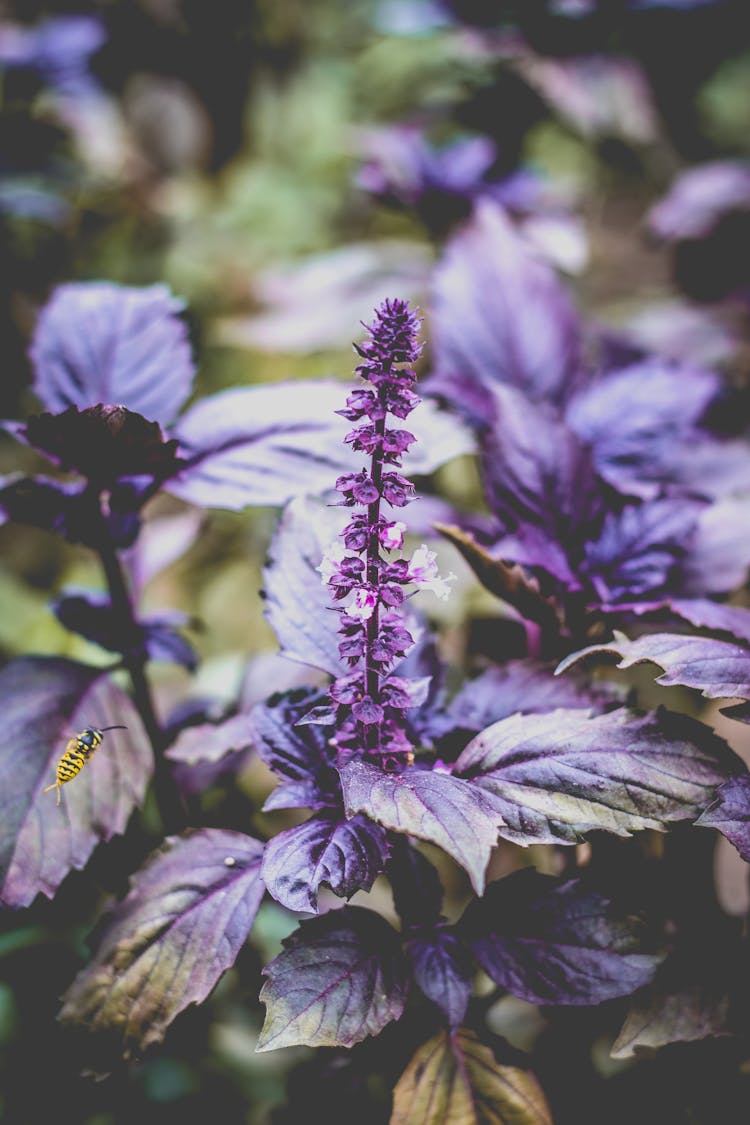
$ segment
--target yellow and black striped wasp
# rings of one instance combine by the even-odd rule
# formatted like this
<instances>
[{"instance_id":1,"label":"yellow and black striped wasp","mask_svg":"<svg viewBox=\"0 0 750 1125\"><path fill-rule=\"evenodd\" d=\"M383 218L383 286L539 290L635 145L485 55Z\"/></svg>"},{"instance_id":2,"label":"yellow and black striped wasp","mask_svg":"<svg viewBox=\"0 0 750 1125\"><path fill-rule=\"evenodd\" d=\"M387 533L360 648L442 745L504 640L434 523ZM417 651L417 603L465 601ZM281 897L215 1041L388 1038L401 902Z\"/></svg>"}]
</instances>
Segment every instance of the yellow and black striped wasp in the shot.
<instances>
[{"instance_id":1,"label":"yellow and black striped wasp","mask_svg":"<svg viewBox=\"0 0 750 1125\"><path fill-rule=\"evenodd\" d=\"M60 788L77 776L83 767L91 758L103 740L103 732L114 729L128 729L122 725L115 725L102 728L86 728L81 732L72 737L67 743L66 748L56 767L56 782L44 789L43 794L57 788L57 805L60 805Z\"/></svg>"}]
</instances>

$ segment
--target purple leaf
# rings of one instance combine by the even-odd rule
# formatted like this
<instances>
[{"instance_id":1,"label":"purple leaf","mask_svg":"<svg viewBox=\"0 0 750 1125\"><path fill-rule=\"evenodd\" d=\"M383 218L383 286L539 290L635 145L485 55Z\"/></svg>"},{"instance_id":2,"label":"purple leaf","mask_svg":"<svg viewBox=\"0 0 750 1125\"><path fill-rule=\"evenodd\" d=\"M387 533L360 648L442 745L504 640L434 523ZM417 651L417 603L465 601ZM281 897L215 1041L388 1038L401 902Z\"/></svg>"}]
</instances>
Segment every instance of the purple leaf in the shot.
<instances>
[{"instance_id":1,"label":"purple leaf","mask_svg":"<svg viewBox=\"0 0 750 1125\"><path fill-rule=\"evenodd\" d=\"M30 351L36 370L34 390L49 411L60 412L73 405L82 409L99 404L118 404L145 417L166 424L172 421L191 393L194 370L185 325L178 315L184 307L162 284L144 288L129 288L106 282L70 283L59 287L40 314Z\"/></svg>"},{"instance_id":2,"label":"purple leaf","mask_svg":"<svg viewBox=\"0 0 750 1125\"><path fill-rule=\"evenodd\" d=\"M750 650L724 641L679 634L648 634L631 641L622 633L615 632L612 642L592 646L566 657L557 668L556 674L563 672L580 659L593 655L615 655L618 659L617 668L628 668L639 663L648 662L656 664L665 670L655 681L666 686L680 685L698 689L707 698L737 697L750 700Z\"/></svg>"},{"instance_id":3,"label":"purple leaf","mask_svg":"<svg viewBox=\"0 0 750 1125\"><path fill-rule=\"evenodd\" d=\"M670 360L686 364L724 365L736 355L738 344L737 331L727 315L727 311L713 304L708 308L674 297L669 299L653 300L628 317L625 330L627 335L620 340L631 348L624 362L644 358L643 353L656 352Z\"/></svg>"},{"instance_id":4,"label":"purple leaf","mask_svg":"<svg viewBox=\"0 0 750 1125\"><path fill-rule=\"evenodd\" d=\"M338 617L334 610L329 587L321 579L321 574L315 569L320 565L324 553L334 542L343 523L340 509L319 509L298 499L287 506L275 532L269 551L269 561L264 570L264 594L266 601L266 616L276 634L282 653L288 658L320 669L336 677L342 674L343 668L339 653Z\"/></svg>"},{"instance_id":5,"label":"purple leaf","mask_svg":"<svg viewBox=\"0 0 750 1125\"><path fill-rule=\"evenodd\" d=\"M401 774L390 774L362 761L352 761L340 770L347 817L361 812L384 827L438 845L466 870L477 893L481 893L486 867L502 821L495 811L493 801L480 787L441 772L412 768Z\"/></svg>"},{"instance_id":6,"label":"purple leaf","mask_svg":"<svg viewBox=\"0 0 750 1125\"><path fill-rule=\"evenodd\" d=\"M716 787L741 765L724 742L702 724L686 716L661 712L644 715L623 708L594 717L585 711L560 709L547 714L512 716L490 726L470 742L456 763L454 772L487 792L504 822L499 834L520 844L543 843L573 843L588 831L601 830L624 836L644 828L663 829L671 822L696 817L712 799Z\"/></svg>"},{"instance_id":7,"label":"purple leaf","mask_svg":"<svg viewBox=\"0 0 750 1125\"><path fill-rule=\"evenodd\" d=\"M533 576L528 574L518 565L493 556L490 550L478 543L470 533L456 526L437 522L433 527L454 545L472 569L480 582L484 587L518 611L524 619L535 622L544 628L556 632L560 629L555 606L541 594L539 581ZM567 566L563 565L563 573L568 574Z\"/></svg>"},{"instance_id":8,"label":"purple leaf","mask_svg":"<svg viewBox=\"0 0 750 1125\"><path fill-rule=\"evenodd\" d=\"M470 996L473 971L468 951L451 929L441 926L428 936L411 938L407 944L407 952L411 962L415 981L422 992L440 1009L451 1028L456 1028L463 1021Z\"/></svg>"},{"instance_id":9,"label":"purple leaf","mask_svg":"<svg viewBox=\"0 0 750 1125\"><path fill-rule=\"evenodd\" d=\"M700 826L714 828L718 830L732 843L744 860L750 863L750 774L744 773L725 782L717 791L717 799L701 816L695 823Z\"/></svg>"},{"instance_id":10,"label":"purple leaf","mask_svg":"<svg viewBox=\"0 0 750 1125\"><path fill-rule=\"evenodd\" d=\"M631 1058L642 1050L650 1051L676 1042L692 1042L731 1034L729 1017L730 1011L730 995L728 990L721 990L700 984L687 984L678 988L660 987L657 981L639 992L633 999L622 1027L611 1049L611 1056L616 1059Z\"/></svg>"},{"instance_id":11,"label":"purple leaf","mask_svg":"<svg viewBox=\"0 0 750 1125\"><path fill-rule=\"evenodd\" d=\"M262 846L257 840L236 831L205 828L181 837L170 837L134 877L129 894L114 911L92 963L82 970L67 992L60 1017L64 1022L83 1025L91 1031L116 1031L128 1052L139 1051L162 1039L170 1023L187 1005L204 1001L223 972L233 964L248 935L264 892L260 871Z\"/></svg>"},{"instance_id":12,"label":"purple leaf","mask_svg":"<svg viewBox=\"0 0 750 1125\"><path fill-rule=\"evenodd\" d=\"M670 598L655 605L628 606L629 611L639 614L648 614L668 610L671 615L698 627L724 633L750 645L750 609L700 598Z\"/></svg>"},{"instance_id":13,"label":"purple leaf","mask_svg":"<svg viewBox=\"0 0 750 1125\"><path fill-rule=\"evenodd\" d=\"M34 478L17 475L3 478L0 494L0 509L7 519L51 531L71 542L95 546L99 538L99 529L92 528L90 503L85 482L63 482L39 476Z\"/></svg>"},{"instance_id":14,"label":"purple leaf","mask_svg":"<svg viewBox=\"0 0 750 1125\"><path fill-rule=\"evenodd\" d=\"M357 174L358 186L389 201L396 200L410 206L419 204L425 197L428 208L435 208L435 195L439 192L439 202L445 204L445 197L472 198L482 189L484 178L497 156L495 144L487 137L463 137L438 149L431 145L420 128L413 125L397 125L370 129L363 133L361 140L366 162Z\"/></svg>"},{"instance_id":15,"label":"purple leaf","mask_svg":"<svg viewBox=\"0 0 750 1125\"><path fill-rule=\"evenodd\" d=\"M659 485L666 483L686 484L684 477L699 438L698 425L710 404L722 388L721 380L715 374L692 368L680 367L658 358L649 358L625 368L607 373L579 392L567 407L567 418L574 431L591 447L598 472L621 491L650 498L657 494ZM715 488L709 477L689 481L699 490ZM690 454L686 459L682 454L681 442ZM748 453L747 460L750 475L750 457Z\"/></svg>"},{"instance_id":16,"label":"purple leaf","mask_svg":"<svg viewBox=\"0 0 750 1125\"><path fill-rule=\"evenodd\" d=\"M46 81L56 92L73 100L85 98L97 90L96 84L87 69L90 56L98 50L107 37L104 25L96 18L85 15L66 15L44 18L34 26L5 23L0 32L0 56L3 66L37 69Z\"/></svg>"},{"instance_id":17,"label":"purple leaf","mask_svg":"<svg viewBox=\"0 0 750 1125\"><path fill-rule=\"evenodd\" d=\"M137 541L126 560L135 590L139 593L163 570L182 557L195 543L200 533L204 518L202 513L189 509L178 514L159 517L146 520Z\"/></svg>"},{"instance_id":18,"label":"purple leaf","mask_svg":"<svg viewBox=\"0 0 750 1125\"><path fill-rule=\"evenodd\" d=\"M100 489L109 488L123 478L147 478L160 482L178 472L182 464L177 455L177 441L165 440L160 425L120 405L96 405L80 411L74 406L57 415L46 413L31 416L18 434L66 470L81 474Z\"/></svg>"},{"instance_id":19,"label":"purple leaf","mask_svg":"<svg viewBox=\"0 0 750 1125\"><path fill-rule=\"evenodd\" d=\"M460 410L467 410L482 424L485 393L498 384L515 388L531 398L562 404L573 392L579 372L580 329L573 305L551 269L532 254L499 207L485 200L477 205L472 220L451 240L435 273L431 315L432 341L436 372L429 385L432 392L442 394Z\"/></svg>"},{"instance_id":20,"label":"purple leaf","mask_svg":"<svg viewBox=\"0 0 750 1125\"><path fill-rule=\"evenodd\" d=\"M658 118L653 104L650 84L636 58L601 52L557 57L529 52L521 61L521 71L525 80L544 97L554 114L572 126L576 133L586 138L616 138L636 148L656 142L659 135Z\"/></svg>"},{"instance_id":21,"label":"purple leaf","mask_svg":"<svg viewBox=\"0 0 750 1125\"><path fill-rule=\"evenodd\" d=\"M171 760L189 765L204 763L216 763L228 754L249 749L253 744L253 727L249 714L238 714L219 723L204 723L184 728L166 752L165 756Z\"/></svg>"},{"instance_id":22,"label":"purple leaf","mask_svg":"<svg viewBox=\"0 0 750 1125\"><path fill-rule=\"evenodd\" d=\"M687 556L683 562L677 592L688 597L700 597L707 594L723 594L745 584L750 566L750 547L744 526L747 510L746 499L726 497L718 502L705 507L699 516Z\"/></svg>"},{"instance_id":23,"label":"purple leaf","mask_svg":"<svg viewBox=\"0 0 750 1125\"><path fill-rule=\"evenodd\" d=\"M318 913L318 893L321 883L325 882L335 894L348 899L360 889L369 891L376 876L382 871L390 850L385 831L362 815L347 821L334 812L315 815L304 823L277 835L266 845L262 873L268 891L282 905L293 911Z\"/></svg>"},{"instance_id":24,"label":"purple leaf","mask_svg":"<svg viewBox=\"0 0 750 1125\"><path fill-rule=\"evenodd\" d=\"M689 501L665 498L626 506L619 512L608 512L603 521L598 536L585 544L582 572L588 574L599 598L604 602L637 597L667 586L691 541L701 509L699 505Z\"/></svg>"},{"instance_id":25,"label":"purple leaf","mask_svg":"<svg viewBox=\"0 0 750 1125\"><path fill-rule=\"evenodd\" d=\"M497 983L524 1000L543 1005L590 1005L633 992L653 979L661 957L647 950L642 918L622 911L598 891L587 889L581 880L552 878L527 869L490 884L483 898L471 902L458 925L484 970Z\"/></svg>"},{"instance_id":26,"label":"purple leaf","mask_svg":"<svg viewBox=\"0 0 750 1125\"><path fill-rule=\"evenodd\" d=\"M491 509L511 532L520 524L519 538L526 549L523 555L506 555L518 562L541 566L573 586L577 581L567 557L566 544L578 545L578 538L589 536L591 524L601 512L603 501L602 487L592 467L589 451L571 430L552 412L506 387L494 388L492 423L482 438L481 461L488 502Z\"/></svg>"},{"instance_id":27,"label":"purple leaf","mask_svg":"<svg viewBox=\"0 0 750 1125\"><path fill-rule=\"evenodd\" d=\"M442 1031L418 1049L396 1085L390 1125L529 1125L552 1125L552 1117L541 1087L531 1071L498 1063L490 1047L483 1045L472 1030L461 1028L454 1032Z\"/></svg>"},{"instance_id":28,"label":"purple leaf","mask_svg":"<svg viewBox=\"0 0 750 1125\"><path fill-rule=\"evenodd\" d=\"M143 632L145 649L150 660L176 663L191 671L196 671L199 662L198 657L191 643L167 621L161 619L163 614L156 614L142 619L140 625Z\"/></svg>"},{"instance_id":29,"label":"purple leaf","mask_svg":"<svg viewBox=\"0 0 750 1125\"><path fill-rule=\"evenodd\" d=\"M295 497L323 493L332 488L338 475L361 468L361 458L342 442L350 425L335 413L346 402L347 385L331 381L301 381L292 383L227 390L199 401L184 414L173 431L189 464L168 489L176 495L199 506L240 509L248 505L281 505ZM457 455L473 450L471 435L452 415L439 411L433 402L422 402L409 421L418 443L408 457L409 473L428 473Z\"/></svg>"},{"instance_id":30,"label":"purple leaf","mask_svg":"<svg viewBox=\"0 0 750 1125\"><path fill-rule=\"evenodd\" d=\"M603 684L587 685L573 679L560 680L549 667L531 660L513 660L499 666L488 668L473 680L465 682L446 709L446 719L454 730L479 731L516 713L529 713L549 711L558 707L603 709L617 698L615 692ZM562 691L557 688L561 683L565 685Z\"/></svg>"},{"instance_id":31,"label":"purple leaf","mask_svg":"<svg viewBox=\"0 0 750 1125\"><path fill-rule=\"evenodd\" d=\"M677 177L666 196L655 205L648 217L649 229L662 240L671 241L701 239L709 235L722 217L731 210L750 210L750 163L738 161L726 160L712 162L690 168Z\"/></svg>"},{"instance_id":32,"label":"purple leaf","mask_svg":"<svg viewBox=\"0 0 750 1125\"><path fill-rule=\"evenodd\" d=\"M402 1015L407 991L405 965L397 934L381 916L363 908L347 907L304 922L284 943L285 949L263 971L267 979L260 996L268 1011L256 1050L263 1051L294 1045L349 1047L369 1036L378 1034L387 1024Z\"/></svg>"},{"instance_id":33,"label":"purple leaf","mask_svg":"<svg viewBox=\"0 0 750 1125\"><path fill-rule=\"evenodd\" d=\"M320 808L340 804L340 783L334 767L334 752L328 742L329 735L326 729L316 724L296 725L309 710L325 698L316 689L297 689L280 696L273 696L263 704L256 705L251 712L251 720L254 744L261 758L272 771L286 782L273 792L266 803L265 808L302 807Z\"/></svg>"},{"instance_id":34,"label":"purple leaf","mask_svg":"<svg viewBox=\"0 0 750 1125\"><path fill-rule=\"evenodd\" d=\"M108 595L99 591L78 591L65 593L52 601L53 612L65 628L112 652L125 653L141 646L150 659L179 663L191 670L197 668L197 659L191 645L172 627L171 618L164 620L162 615L154 615L139 622L135 629L113 609Z\"/></svg>"},{"instance_id":35,"label":"purple leaf","mask_svg":"<svg viewBox=\"0 0 750 1125\"><path fill-rule=\"evenodd\" d=\"M436 926L440 919L443 891L439 876L435 868L424 855L403 836L398 836L394 843L392 856L387 865L387 873L391 886L396 911L401 920L403 931L408 932Z\"/></svg>"},{"instance_id":36,"label":"purple leaf","mask_svg":"<svg viewBox=\"0 0 750 1125\"><path fill-rule=\"evenodd\" d=\"M5 785L0 801L0 898L6 906L28 906L39 892L51 898L69 870L83 868L97 843L124 832L131 813L142 801L153 769L152 752L140 719L130 699L102 674L101 670L60 658L26 657L9 662L0 673L0 704L4 718L6 773L13 776L13 787ZM54 783L56 766L70 737L87 726L103 727L123 722L128 730L106 732L102 745L78 775L60 791L61 805L57 807L53 793L43 793L44 788Z\"/></svg>"},{"instance_id":37,"label":"purple leaf","mask_svg":"<svg viewBox=\"0 0 750 1125\"><path fill-rule=\"evenodd\" d=\"M349 242L334 249L296 259L292 264L275 265L253 272L253 297L262 310L225 319L220 323L219 338L222 344L285 355L332 351L350 346L353 326L368 318L373 308L395 293L412 296L419 301L426 287L432 263L430 249L423 241L380 238L370 242Z\"/></svg>"}]
</instances>

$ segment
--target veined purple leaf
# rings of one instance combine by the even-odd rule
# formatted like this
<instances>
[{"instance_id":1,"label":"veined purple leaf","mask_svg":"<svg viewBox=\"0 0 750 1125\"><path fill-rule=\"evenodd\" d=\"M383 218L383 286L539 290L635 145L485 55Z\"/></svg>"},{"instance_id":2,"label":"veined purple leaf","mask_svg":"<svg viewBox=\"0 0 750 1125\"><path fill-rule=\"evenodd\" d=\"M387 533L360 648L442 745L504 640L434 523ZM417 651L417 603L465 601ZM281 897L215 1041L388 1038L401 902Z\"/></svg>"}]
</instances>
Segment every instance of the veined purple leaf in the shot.
<instances>
[{"instance_id":1,"label":"veined purple leaf","mask_svg":"<svg viewBox=\"0 0 750 1125\"><path fill-rule=\"evenodd\" d=\"M265 614L277 637L282 653L290 659L326 671L336 678L344 671L339 653L338 616L334 610L329 588L322 580L317 568L333 542L341 543L337 537L344 521L341 515L342 509L320 509L298 498L287 506L277 527L269 551L269 562L264 571Z\"/></svg>"},{"instance_id":2,"label":"veined purple leaf","mask_svg":"<svg viewBox=\"0 0 750 1125\"><path fill-rule=\"evenodd\" d=\"M549 666L530 660L512 660L502 665L488 668L475 678L463 684L446 709L446 717L452 729L479 731L514 714L542 712L564 707L568 708L603 709L617 699L616 690L602 684L586 685L572 678L561 681ZM562 682L564 686L563 692L557 689Z\"/></svg>"},{"instance_id":3,"label":"veined purple leaf","mask_svg":"<svg viewBox=\"0 0 750 1125\"><path fill-rule=\"evenodd\" d=\"M300 381L292 383L233 389L200 400L184 414L173 431L189 464L177 479L169 483L169 491L198 506L240 509L248 505L281 505L295 497L320 494L331 489L337 476L361 468L361 458L342 442L350 424L336 414L346 401L347 385L331 381ZM415 410L408 423L418 442L408 454L408 472L415 474L428 473L458 455L473 451L473 438L456 417L439 410L434 402L424 401Z\"/></svg>"},{"instance_id":4,"label":"veined purple leaf","mask_svg":"<svg viewBox=\"0 0 750 1125\"><path fill-rule=\"evenodd\" d=\"M405 964L397 934L380 915L362 908L347 907L304 922L284 943L285 949L262 970L267 979L259 996L268 1011L256 1050L263 1051L294 1045L349 1047L369 1036L378 1034L388 1023L402 1015L407 991Z\"/></svg>"},{"instance_id":5,"label":"veined purple leaf","mask_svg":"<svg viewBox=\"0 0 750 1125\"><path fill-rule=\"evenodd\" d=\"M267 702L255 706L251 713L251 724L255 748L266 765L285 781L269 796L264 808L305 807L318 808L340 804L340 782L334 766L334 753L328 743L328 734L324 727L316 724L297 725L300 719L313 707L325 698L319 690L300 688L279 696L272 696Z\"/></svg>"},{"instance_id":6,"label":"veined purple leaf","mask_svg":"<svg viewBox=\"0 0 750 1125\"><path fill-rule=\"evenodd\" d=\"M598 472L615 487L626 493L653 498L664 483L687 484L684 475L690 465L690 458L680 457L683 442L691 451L700 437L699 424L709 405L723 387L719 376L706 371L676 365L660 358L649 358L625 368L607 373L578 392L568 406L567 419L577 434L590 445ZM714 484L704 476L691 482L698 490L714 488ZM748 451L747 470L750 475L750 455ZM721 443L713 442L720 451Z\"/></svg>"},{"instance_id":7,"label":"veined purple leaf","mask_svg":"<svg viewBox=\"0 0 750 1125\"><path fill-rule=\"evenodd\" d=\"M601 830L624 836L644 828L663 829L672 822L696 817L713 798L716 787L740 768L740 761L710 729L690 717L662 712L643 715L623 708L596 716L579 709L560 709L546 714L516 715L493 724L472 740L457 760L454 773L486 791L504 822L499 834L518 843L573 843L588 831Z\"/></svg>"},{"instance_id":8,"label":"veined purple leaf","mask_svg":"<svg viewBox=\"0 0 750 1125\"><path fill-rule=\"evenodd\" d=\"M543 1092L532 1072L498 1063L489 1047L482 1044L473 1031L462 1028L452 1033L442 1031L418 1049L394 1089L394 1102L390 1125L520 1125L552 1125L552 1117Z\"/></svg>"},{"instance_id":9,"label":"veined purple leaf","mask_svg":"<svg viewBox=\"0 0 750 1125\"><path fill-rule=\"evenodd\" d=\"M411 962L415 981L422 992L440 1009L451 1028L459 1027L464 1018L470 997L473 972L470 954L452 929L444 925L435 928L429 935L412 937L407 943L407 953Z\"/></svg>"},{"instance_id":10,"label":"veined purple leaf","mask_svg":"<svg viewBox=\"0 0 750 1125\"><path fill-rule=\"evenodd\" d=\"M714 828L721 832L734 846L745 861L750 862L750 773L744 773L725 782L717 791L717 799L701 816L695 823L700 826Z\"/></svg>"},{"instance_id":11,"label":"veined purple leaf","mask_svg":"<svg viewBox=\"0 0 750 1125\"><path fill-rule=\"evenodd\" d=\"M152 751L140 719L130 699L99 670L62 658L25 657L9 662L0 673L0 704L4 718L3 750L7 777L13 776L13 787L6 785L0 795L0 900L9 907L28 906L39 892L51 898L70 870L83 868L97 843L122 833L133 810L142 802L153 768ZM105 732L103 743L80 773L60 790L61 804L57 808L54 792L43 793L44 788L55 782L56 766L71 736L88 727L101 727L123 723L128 729Z\"/></svg>"},{"instance_id":12,"label":"veined purple leaf","mask_svg":"<svg viewBox=\"0 0 750 1125\"><path fill-rule=\"evenodd\" d=\"M248 714L238 714L219 723L204 723L183 728L164 755L171 760L189 765L195 765L201 763L216 763L226 755L234 752L250 749L253 744L253 731L251 719Z\"/></svg>"},{"instance_id":13,"label":"veined purple leaf","mask_svg":"<svg viewBox=\"0 0 750 1125\"><path fill-rule=\"evenodd\" d=\"M318 890L324 881L338 896L348 898L361 889L369 891L377 875L382 871L390 850L385 830L360 814L347 822L340 813L326 813L315 815L304 823L279 834L266 844L262 873L268 892L289 910L318 913Z\"/></svg>"},{"instance_id":14,"label":"veined purple leaf","mask_svg":"<svg viewBox=\"0 0 750 1125\"><path fill-rule=\"evenodd\" d=\"M495 844L502 819L496 811L492 800L480 787L446 773L412 768L400 774L390 774L373 765L360 761L352 761L339 770L347 816L363 813L384 827L438 845L466 870L477 893L481 893L491 850Z\"/></svg>"},{"instance_id":15,"label":"veined purple leaf","mask_svg":"<svg viewBox=\"0 0 750 1125\"><path fill-rule=\"evenodd\" d=\"M592 655L612 655L618 658L617 667L624 669L643 662L656 664L665 670L655 681L666 686L680 685L698 689L707 698L733 698L750 699L750 650L721 640L680 634L648 634L631 641L622 633L615 631L613 641L586 648L565 658L557 668L556 674L565 671L579 660Z\"/></svg>"},{"instance_id":16,"label":"veined purple leaf","mask_svg":"<svg viewBox=\"0 0 750 1125\"><path fill-rule=\"evenodd\" d=\"M484 424L484 394L499 383L513 388L533 399L562 404L575 389L580 368L580 327L572 303L550 267L533 255L525 241L515 232L503 209L487 201L480 201L470 222L451 240L435 273L431 314L431 330L436 373L429 383L430 391L446 396L458 410L467 410Z\"/></svg>"},{"instance_id":17,"label":"veined purple leaf","mask_svg":"<svg viewBox=\"0 0 750 1125\"><path fill-rule=\"evenodd\" d=\"M589 451L563 421L543 404L535 404L509 387L495 387L492 393L492 423L484 433L481 442L481 464L489 507L511 534L518 527L516 553L507 552L504 557L530 565L541 566L570 585L576 585L577 579L567 555L567 544L578 546L579 531L586 537L603 508L603 487L593 469Z\"/></svg>"},{"instance_id":18,"label":"veined purple leaf","mask_svg":"<svg viewBox=\"0 0 750 1125\"><path fill-rule=\"evenodd\" d=\"M469 905L458 925L459 932L465 937L483 969L494 981L515 995L536 1004L586 1005L629 994L652 980L661 957L645 947L644 923L639 916L625 913L597 891L588 889L581 880L552 878L527 869L490 884L484 896Z\"/></svg>"},{"instance_id":19,"label":"veined purple leaf","mask_svg":"<svg viewBox=\"0 0 750 1125\"><path fill-rule=\"evenodd\" d=\"M700 598L670 598L654 605L644 603L639 607L630 604L627 609L639 615L668 611L670 616L677 617L698 627L724 633L750 645L750 609Z\"/></svg>"},{"instance_id":20,"label":"veined purple leaf","mask_svg":"<svg viewBox=\"0 0 750 1125\"><path fill-rule=\"evenodd\" d=\"M92 963L82 970L67 992L60 1017L64 1022L86 1026L90 1031L116 1031L128 1051L141 1050L162 1039L170 1023L188 1004L204 1001L223 972L233 964L248 935L265 889L259 874L263 847L257 840L238 832L207 827L181 837L169 837L163 848L153 854L133 880L129 894L115 910Z\"/></svg>"},{"instance_id":21,"label":"veined purple leaf","mask_svg":"<svg viewBox=\"0 0 750 1125\"><path fill-rule=\"evenodd\" d=\"M585 544L581 572L587 574L600 600L605 602L638 597L666 587L675 574L680 561L690 547L701 509L699 505L690 501L665 498L626 506L617 512L608 512L602 522L598 535Z\"/></svg>"},{"instance_id":22,"label":"veined purple leaf","mask_svg":"<svg viewBox=\"0 0 750 1125\"><path fill-rule=\"evenodd\" d=\"M71 406L85 408L100 404L118 404L162 424L170 423L191 393L194 369L185 325L178 315L185 306L162 285L134 289L108 282L88 282L60 285L40 314L30 351L36 372L34 390L49 411L60 412Z\"/></svg>"}]
</instances>

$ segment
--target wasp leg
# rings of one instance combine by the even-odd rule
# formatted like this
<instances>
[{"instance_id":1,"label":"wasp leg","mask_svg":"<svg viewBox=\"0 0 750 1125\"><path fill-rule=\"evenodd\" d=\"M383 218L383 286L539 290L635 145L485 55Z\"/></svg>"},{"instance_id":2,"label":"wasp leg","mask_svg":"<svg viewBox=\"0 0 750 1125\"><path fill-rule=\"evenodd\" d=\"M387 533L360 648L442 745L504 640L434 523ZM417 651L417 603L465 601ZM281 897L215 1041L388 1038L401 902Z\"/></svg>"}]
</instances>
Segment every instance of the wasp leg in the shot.
<instances>
[{"instance_id":1,"label":"wasp leg","mask_svg":"<svg viewBox=\"0 0 750 1125\"><path fill-rule=\"evenodd\" d=\"M56 804L59 806L61 802L60 793L61 787L60 783L56 781L54 784L47 787L43 790L45 794L53 789L57 789L57 797Z\"/></svg>"}]
</instances>

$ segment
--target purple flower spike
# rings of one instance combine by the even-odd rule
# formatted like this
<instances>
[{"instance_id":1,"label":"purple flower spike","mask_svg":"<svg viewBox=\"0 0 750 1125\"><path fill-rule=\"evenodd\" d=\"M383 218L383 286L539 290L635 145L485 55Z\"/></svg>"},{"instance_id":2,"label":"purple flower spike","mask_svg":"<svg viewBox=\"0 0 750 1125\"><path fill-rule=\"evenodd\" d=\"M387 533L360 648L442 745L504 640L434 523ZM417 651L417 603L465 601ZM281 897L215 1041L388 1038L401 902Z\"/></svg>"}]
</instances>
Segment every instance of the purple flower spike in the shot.
<instances>
[{"instance_id":1,"label":"purple flower spike","mask_svg":"<svg viewBox=\"0 0 750 1125\"><path fill-rule=\"evenodd\" d=\"M405 732L404 710L419 705L421 685L389 674L394 665L415 643L399 611L405 599L404 585L429 588L440 597L448 596L447 580L439 577L432 553L423 544L411 559L394 559L390 553L402 547L405 524L381 511L381 504L400 509L412 500L415 486L398 472L402 456L416 439L407 429L387 427L388 415L404 420L420 401L413 388L417 376L411 368L423 349L416 336L421 321L404 300L386 300L375 312L375 320L368 328L369 338L355 348L362 361L356 370L371 386L353 391L340 414L358 424L345 436L345 442L369 457L369 463L359 471L339 477L335 486L345 506L364 510L354 512L338 541L332 544L318 568L340 610L340 658L354 671L334 681L329 693L336 710L336 744L342 764L351 757L366 757L393 771L413 762L413 746Z\"/></svg>"}]
</instances>

